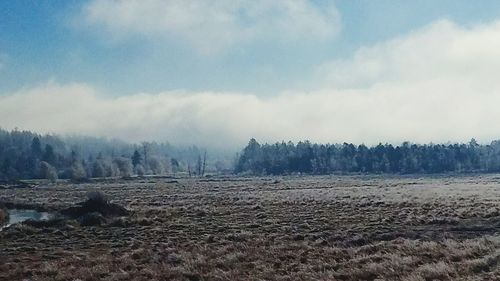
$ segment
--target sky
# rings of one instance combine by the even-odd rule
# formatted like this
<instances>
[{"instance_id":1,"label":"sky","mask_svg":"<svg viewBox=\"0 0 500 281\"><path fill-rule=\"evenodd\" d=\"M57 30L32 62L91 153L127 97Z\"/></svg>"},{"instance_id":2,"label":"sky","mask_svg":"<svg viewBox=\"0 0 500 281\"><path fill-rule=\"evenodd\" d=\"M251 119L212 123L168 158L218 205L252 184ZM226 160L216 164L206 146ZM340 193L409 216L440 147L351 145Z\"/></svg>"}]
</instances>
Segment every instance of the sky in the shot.
<instances>
[{"instance_id":1,"label":"sky","mask_svg":"<svg viewBox=\"0 0 500 281\"><path fill-rule=\"evenodd\" d=\"M7 129L27 129L42 133L77 134L117 138L132 142L151 140L224 147L240 147L253 137L263 142L310 140L324 143L349 142L371 144L408 141L420 143L439 142L466 142L473 137L484 143L500 138L500 88L497 72L500 67L500 1L423 0L419 1L363 0L336 1L316 0L58 0L49 1L19 0L0 2L0 127Z\"/></svg>"}]
</instances>

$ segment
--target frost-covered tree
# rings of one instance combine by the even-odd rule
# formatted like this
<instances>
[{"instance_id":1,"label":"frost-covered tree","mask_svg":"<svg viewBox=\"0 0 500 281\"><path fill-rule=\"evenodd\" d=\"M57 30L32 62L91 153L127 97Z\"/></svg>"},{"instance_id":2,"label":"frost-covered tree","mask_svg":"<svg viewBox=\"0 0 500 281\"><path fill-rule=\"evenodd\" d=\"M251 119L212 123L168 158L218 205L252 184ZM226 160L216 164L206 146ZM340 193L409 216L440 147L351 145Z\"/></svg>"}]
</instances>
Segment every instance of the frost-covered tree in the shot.
<instances>
[{"instance_id":1,"label":"frost-covered tree","mask_svg":"<svg viewBox=\"0 0 500 281\"><path fill-rule=\"evenodd\" d=\"M154 175L159 175L164 174L165 170L164 165L165 160L158 156L150 156L148 160L149 167Z\"/></svg>"},{"instance_id":2,"label":"frost-covered tree","mask_svg":"<svg viewBox=\"0 0 500 281\"><path fill-rule=\"evenodd\" d=\"M100 178L102 177L106 177L107 175L106 169L105 166L105 162L100 159L98 159L92 163L92 177Z\"/></svg>"},{"instance_id":3,"label":"frost-covered tree","mask_svg":"<svg viewBox=\"0 0 500 281\"><path fill-rule=\"evenodd\" d=\"M134 168L135 172L135 174L137 174L139 176L144 176L145 174L145 170L143 166L139 164L140 165L138 165Z\"/></svg>"},{"instance_id":4,"label":"frost-covered tree","mask_svg":"<svg viewBox=\"0 0 500 281\"><path fill-rule=\"evenodd\" d=\"M116 157L118 158L114 158L113 161L116 165L117 166L119 171L119 175L123 177L129 177L131 176L133 171L133 167L132 162L130 158L122 157Z\"/></svg>"},{"instance_id":5,"label":"frost-covered tree","mask_svg":"<svg viewBox=\"0 0 500 281\"><path fill-rule=\"evenodd\" d=\"M40 165L41 177L47 179L52 182L54 183L56 182L58 178L57 171L52 165L47 162L41 160Z\"/></svg>"},{"instance_id":6,"label":"frost-covered tree","mask_svg":"<svg viewBox=\"0 0 500 281\"><path fill-rule=\"evenodd\" d=\"M78 161L75 161L71 167L71 179L75 181L79 181L87 178L87 175L84 167L82 163Z\"/></svg>"}]
</instances>

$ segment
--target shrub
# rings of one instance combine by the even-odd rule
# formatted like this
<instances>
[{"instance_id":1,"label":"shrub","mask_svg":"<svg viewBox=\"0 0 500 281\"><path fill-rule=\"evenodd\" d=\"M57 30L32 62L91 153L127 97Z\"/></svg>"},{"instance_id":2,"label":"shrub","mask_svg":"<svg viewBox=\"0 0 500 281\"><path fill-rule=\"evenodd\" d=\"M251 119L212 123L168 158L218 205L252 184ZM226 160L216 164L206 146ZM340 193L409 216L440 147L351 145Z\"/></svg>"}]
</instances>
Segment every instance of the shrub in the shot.
<instances>
[{"instance_id":1,"label":"shrub","mask_svg":"<svg viewBox=\"0 0 500 281\"><path fill-rule=\"evenodd\" d=\"M78 204L77 206L66 208L68 209L61 210L62 214L70 217L78 219L86 214L93 213L98 213L104 217L125 216L130 213L123 207L114 203L110 203L106 195L98 191L93 191L88 193L87 194L87 200ZM90 217L95 218L95 215Z\"/></svg>"},{"instance_id":2,"label":"shrub","mask_svg":"<svg viewBox=\"0 0 500 281\"><path fill-rule=\"evenodd\" d=\"M87 213L83 215L77 219L81 226L99 226L105 223L107 221L106 220L100 213L96 212L90 212L92 213Z\"/></svg>"},{"instance_id":3,"label":"shrub","mask_svg":"<svg viewBox=\"0 0 500 281\"><path fill-rule=\"evenodd\" d=\"M103 205L107 204L108 200L107 196L101 192L99 191L91 191L87 193L87 197L88 201L90 201L103 204Z\"/></svg>"}]
</instances>

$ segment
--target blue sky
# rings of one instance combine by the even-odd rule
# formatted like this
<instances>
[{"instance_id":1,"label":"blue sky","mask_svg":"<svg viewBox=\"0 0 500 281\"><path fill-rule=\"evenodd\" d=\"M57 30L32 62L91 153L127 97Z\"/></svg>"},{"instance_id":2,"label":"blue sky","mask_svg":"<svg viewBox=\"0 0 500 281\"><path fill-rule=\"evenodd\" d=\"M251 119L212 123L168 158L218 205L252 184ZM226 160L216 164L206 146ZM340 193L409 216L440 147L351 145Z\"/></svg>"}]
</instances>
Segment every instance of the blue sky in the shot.
<instances>
[{"instance_id":1,"label":"blue sky","mask_svg":"<svg viewBox=\"0 0 500 281\"><path fill-rule=\"evenodd\" d=\"M81 82L90 83L110 95L126 95L141 92L154 92L177 89L198 90L236 91L262 95L274 95L289 89L308 89L310 76L316 66L322 62L351 55L357 48L385 40L421 27L437 19L446 18L461 24L471 24L491 21L500 15L500 1L460 1L456 0L400 1L339 1L333 2L339 13L339 31L333 36L324 40L311 40L305 36L296 42L277 43L273 41L255 42L227 48L215 54L200 54L174 36L164 39L129 38L118 42L110 42L105 38L110 35L100 33L101 26L88 26L83 22L81 9L89 3L85 1L46 1L20 0L16 1L3 1L0 5L0 49L3 65L0 75L0 92L4 93L50 80L61 82ZM320 8L332 5L331 1L317 1L310 3Z\"/></svg>"},{"instance_id":2,"label":"blue sky","mask_svg":"<svg viewBox=\"0 0 500 281\"><path fill-rule=\"evenodd\" d=\"M43 132L81 134L120 138L131 141L152 140L240 147L252 136L264 141L309 139L313 141L367 143L412 141L419 142L467 141L472 137L484 142L500 138L500 126L491 122L500 119L500 114L494 105L500 104L500 83L496 75L500 66L500 1L424 0L414 1L238 0L55 0L51 1L19 0L0 2L0 127L28 129Z\"/></svg>"}]
</instances>

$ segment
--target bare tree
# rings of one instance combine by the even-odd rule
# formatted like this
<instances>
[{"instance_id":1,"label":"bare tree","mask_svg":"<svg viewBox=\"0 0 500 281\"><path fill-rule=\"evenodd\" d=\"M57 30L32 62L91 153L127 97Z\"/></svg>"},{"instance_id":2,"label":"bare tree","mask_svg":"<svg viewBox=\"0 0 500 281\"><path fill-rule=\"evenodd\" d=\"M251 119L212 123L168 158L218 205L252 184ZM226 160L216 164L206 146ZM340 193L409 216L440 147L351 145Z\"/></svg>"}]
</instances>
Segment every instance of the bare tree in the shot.
<instances>
[{"instance_id":1,"label":"bare tree","mask_svg":"<svg viewBox=\"0 0 500 281\"><path fill-rule=\"evenodd\" d=\"M207 153L206 151L204 152L203 163L202 170L200 175L203 176L204 176L206 167L206 163Z\"/></svg>"},{"instance_id":2,"label":"bare tree","mask_svg":"<svg viewBox=\"0 0 500 281\"><path fill-rule=\"evenodd\" d=\"M200 154L198 154L197 164L196 169L198 177L199 176L201 176L202 172L202 159Z\"/></svg>"},{"instance_id":3,"label":"bare tree","mask_svg":"<svg viewBox=\"0 0 500 281\"><path fill-rule=\"evenodd\" d=\"M149 159L148 165L154 175L159 175L164 173L165 172L164 163L165 161L158 156L150 156Z\"/></svg>"},{"instance_id":4,"label":"bare tree","mask_svg":"<svg viewBox=\"0 0 500 281\"><path fill-rule=\"evenodd\" d=\"M146 174L149 170L148 159L149 149L150 151L149 145L150 144L146 142L142 142L143 149L144 161L144 167L146 171Z\"/></svg>"},{"instance_id":5,"label":"bare tree","mask_svg":"<svg viewBox=\"0 0 500 281\"><path fill-rule=\"evenodd\" d=\"M116 157L113 161L118 167L120 175L120 176L125 177L130 177L132 174L133 170L133 166L131 161L132 160L127 157Z\"/></svg>"}]
</instances>

